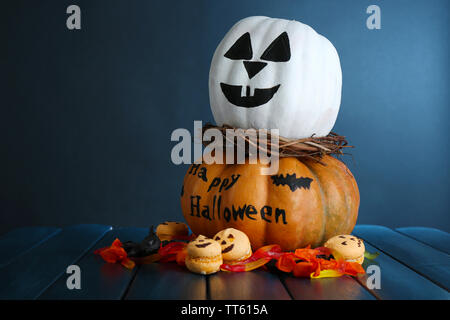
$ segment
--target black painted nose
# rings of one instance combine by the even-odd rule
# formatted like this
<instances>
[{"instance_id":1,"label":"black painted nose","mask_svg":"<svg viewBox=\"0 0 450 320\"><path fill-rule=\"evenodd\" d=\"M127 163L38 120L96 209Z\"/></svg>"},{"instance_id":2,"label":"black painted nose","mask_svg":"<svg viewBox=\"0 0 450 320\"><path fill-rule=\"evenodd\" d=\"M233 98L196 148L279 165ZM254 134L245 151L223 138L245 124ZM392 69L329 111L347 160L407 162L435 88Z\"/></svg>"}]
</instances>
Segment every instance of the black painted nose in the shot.
<instances>
[{"instance_id":1,"label":"black painted nose","mask_svg":"<svg viewBox=\"0 0 450 320\"><path fill-rule=\"evenodd\" d=\"M262 70L262 69L268 64L264 62L252 61L243 61L244 66L247 72L250 79L252 78Z\"/></svg>"}]
</instances>

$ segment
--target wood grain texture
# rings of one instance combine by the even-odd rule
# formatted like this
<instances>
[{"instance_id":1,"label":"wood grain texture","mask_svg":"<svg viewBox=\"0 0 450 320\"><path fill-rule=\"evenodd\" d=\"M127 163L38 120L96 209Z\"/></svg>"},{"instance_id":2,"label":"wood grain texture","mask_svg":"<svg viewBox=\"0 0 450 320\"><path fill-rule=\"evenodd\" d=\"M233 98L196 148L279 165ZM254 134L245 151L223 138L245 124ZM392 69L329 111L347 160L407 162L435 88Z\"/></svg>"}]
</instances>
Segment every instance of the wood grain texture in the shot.
<instances>
[{"instance_id":1,"label":"wood grain texture","mask_svg":"<svg viewBox=\"0 0 450 320\"><path fill-rule=\"evenodd\" d=\"M207 300L206 278L207 277L189 272L186 268L180 266L175 263L153 263L140 266L137 273L124 299L133 300L164 299L170 299L181 300L185 299L192 300Z\"/></svg>"},{"instance_id":2,"label":"wood grain texture","mask_svg":"<svg viewBox=\"0 0 450 320\"><path fill-rule=\"evenodd\" d=\"M28 251L38 246L62 230L60 228L52 227L23 227L11 231L4 235L0 239L0 268L12 262L14 259Z\"/></svg>"},{"instance_id":3,"label":"wood grain texture","mask_svg":"<svg viewBox=\"0 0 450 320\"><path fill-rule=\"evenodd\" d=\"M396 260L399 261L421 275L445 289L449 291L450 285L450 256L443 252L433 248L423 243L406 236L383 226L365 225L356 226L353 233L363 239L379 251L380 250ZM387 275L396 278L399 276L395 273L391 272Z\"/></svg>"},{"instance_id":4,"label":"wood grain texture","mask_svg":"<svg viewBox=\"0 0 450 320\"><path fill-rule=\"evenodd\" d=\"M208 279L209 285L210 299L215 300L290 300L291 298L289 294L279 279L277 275L259 269L249 272L240 272L236 273L230 272L220 272L209 276Z\"/></svg>"},{"instance_id":5,"label":"wood grain texture","mask_svg":"<svg viewBox=\"0 0 450 320\"><path fill-rule=\"evenodd\" d=\"M95 299L102 300L117 300L123 297L138 268L130 270L119 264L106 263L101 257L92 253L96 249L109 246L117 238L123 242L128 241L140 242L148 233L148 229L144 228L121 228L111 230L89 251L76 263L80 267L82 278L80 290L68 290L66 284L68 275L64 274L45 291L38 299L89 300Z\"/></svg>"},{"instance_id":6,"label":"wood grain texture","mask_svg":"<svg viewBox=\"0 0 450 320\"><path fill-rule=\"evenodd\" d=\"M362 300L379 299L450 299L448 288L450 264L448 250L448 234L440 230L427 228L401 228L397 231L381 226L357 226L353 233L365 240L366 250L373 253L377 251L381 253L375 260L364 260L364 268L375 266L379 268L381 277L380 288L371 288L371 272L354 278L345 276L340 278L310 279L296 278L280 272L272 273L262 269L241 273L221 272L207 276L192 273L175 263L155 263L139 266L130 271L119 264L108 264L92 252L96 249L110 245L114 239L140 241L147 233L147 228L121 228L112 230L110 226L96 225L78 225L62 229L54 228L24 228L14 230L0 238L0 249L5 253L0 272L0 299L119 299L144 300L148 299L189 300L287 300L291 299L306 300L331 299L345 300L354 299ZM68 290L66 284L66 267L76 263L81 269L81 290Z\"/></svg>"},{"instance_id":7,"label":"wood grain texture","mask_svg":"<svg viewBox=\"0 0 450 320\"><path fill-rule=\"evenodd\" d=\"M76 225L65 228L60 232L40 245L23 254L7 265L0 269L0 299L35 299L65 272L68 266L75 263L78 259L91 249L94 244L103 237L105 233L112 229L110 226L98 225Z\"/></svg>"},{"instance_id":8,"label":"wood grain texture","mask_svg":"<svg viewBox=\"0 0 450 320\"><path fill-rule=\"evenodd\" d=\"M433 228L419 227L407 227L403 228L398 228L395 230L405 235L415 239L443 252L450 254L450 234L441 230Z\"/></svg>"},{"instance_id":9,"label":"wood grain texture","mask_svg":"<svg viewBox=\"0 0 450 320\"><path fill-rule=\"evenodd\" d=\"M380 252L380 254L376 259L372 260L365 259L363 266L368 273L358 276L357 280L370 291L379 299L400 300L413 300L443 299L445 300L450 299L450 294L444 289L430 281L403 264L365 242L366 250L372 253ZM380 282L380 289L368 288L374 281L369 278L373 275L373 271L367 269L370 265L378 266L381 275Z\"/></svg>"},{"instance_id":10,"label":"wood grain texture","mask_svg":"<svg viewBox=\"0 0 450 320\"><path fill-rule=\"evenodd\" d=\"M294 299L299 300L375 300L376 298L364 287L356 280L349 276L344 276L337 278L310 279L304 278L296 278L288 275L281 277Z\"/></svg>"}]
</instances>

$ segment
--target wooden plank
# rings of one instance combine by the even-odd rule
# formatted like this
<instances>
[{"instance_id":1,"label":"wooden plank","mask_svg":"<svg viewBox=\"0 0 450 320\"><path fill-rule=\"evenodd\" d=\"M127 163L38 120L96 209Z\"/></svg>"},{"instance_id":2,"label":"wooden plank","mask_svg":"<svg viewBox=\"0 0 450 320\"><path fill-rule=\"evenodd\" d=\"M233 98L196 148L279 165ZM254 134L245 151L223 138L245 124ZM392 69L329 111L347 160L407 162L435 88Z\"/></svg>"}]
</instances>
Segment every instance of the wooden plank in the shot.
<instances>
[{"instance_id":1,"label":"wooden plank","mask_svg":"<svg viewBox=\"0 0 450 320\"><path fill-rule=\"evenodd\" d=\"M78 225L65 228L60 232L39 246L32 249L17 258L9 264L0 269L0 299L35 299L56 280L64 273L69 265L73 264L91 248L107 231L111 230L111 227L100 225Z\"/></svg>"},{"instance_id":2,"label":"wooden plank","mask_svg":"<svg viewBox=\"0 0 450 320\"><path fill-rule=\"evenodd\" d=\"M79 266L81 271L81 289L77 290L68 290L66 284L68 274L64 274L43 293L38 299L88 300L92 299L117 300L122 298L131 281L135 274L137 267L131 270L128 269L119 264L113 264L107 263L99 256L92 253L96 249L109 246L117 238L123 242L128 241L140 242L148 233L148 228L121 228L111 230L89 251L78 261L75 264Z\"/></svg>"},{"instance_id":3,"label":"wooden plank","mask_svg":"<svg viewBox=\"0 0 450 320\"><path fill-rule=\"evenodd\" d=\"M141 265L124 299L137 300L157 300L161 299L180 300L204 300L207 298L206 287L206 276L195 274L190 272L185 268L180 266L175 263L151 263L153 264Z\"/></svg>"},{"instance_id":4,"label":"wooden plank","mask_svg":"<svg viewBox=\"0 0 450 320\"><path fill-rule=\"evenodd\" d=\"M11 231L4 235L0 239L0 268L12 262L14 259L35 247L38 246L62 230L60 228L52 227L23 227Z\"/></svg>"},{"instance_id":5,"label":"wooden plank","mask_svg":"<svg viewBox=\"0 0 450 320\"><path fill-rule=\"evenodd\" d=\"M401 262L431 281L448 290L450 286L450 257L449 255L424 244L404 235L382 226L377 226L361 225L354 228L353 233L362 238L378 249L388 254L393 258ZM389 276L395 277L396 275L393 274Z\"/></svg>"},{"instance_id":6,"label":"wooden plank","mask_svg":"<svg viewBox=\"0 0 450 320\"><path fill-rule=\"evenodd\" d=\"M296 278L290 275L286 275L281 277L291 295L296 300L376 300L375 296L373 295L355 279L349 276L344 276L337 278L307 279L308 278Z\"/></svg>"},{"instance_id":7,"label":"wooden plank","mask_svg":"<svg viewBox=\"0 0 450 320\"><path fill-rule=\"evenodd\" d=\"M433 283L403 264L365 242L366 250L372 253L380 252L380 254L376 259L372 260L365 259L363 266L365 270L371 265L378 266L380 274L380 289L369 289L367 286L374 282L368 278L372 276L373 271L368 274L358 276L357 280L364 286L380 299L399 300L416 300L439 299L447 300L450 299L450 294L444 289Z\"/></svg>"},{"instance_id":8,"label":"wooden plank","mask_svg":"<svg viewBox=\"0 0 450 320\"><path fill-rule=\"evenodd\" d=\"M450 234L441 230L433 228L419 227L406 227L402 228L397 228L396 231L415 239L443 252L450 254Z\"/></svg>"},{"instance_id":9,"label":"wooden plank","mask_svg":"<svg viewBox=\"0 0 450 320\"><path fill-rule=\"evenodd\" d=\"M230 272L221 272L208 276L210 298L214 300L290 300L291 298L277 275L263 270L256 270L249 272L240 272L236 273Z\"/></svg>"}]
</instances>

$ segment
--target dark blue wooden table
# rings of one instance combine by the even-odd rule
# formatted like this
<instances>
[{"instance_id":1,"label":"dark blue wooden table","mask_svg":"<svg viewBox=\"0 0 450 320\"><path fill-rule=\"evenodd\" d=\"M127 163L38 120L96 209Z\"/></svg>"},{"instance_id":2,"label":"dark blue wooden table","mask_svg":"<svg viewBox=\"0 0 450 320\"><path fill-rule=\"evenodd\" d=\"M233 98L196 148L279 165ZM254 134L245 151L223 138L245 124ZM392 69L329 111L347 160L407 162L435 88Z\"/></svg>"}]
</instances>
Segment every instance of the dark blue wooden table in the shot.
<instances>
[{"instance_id":1,"label":"dark blue wooden table","mask_svg":"<svg viewBox=\"0 0 450 320\"><path fill-rule=\"evenodd\" d=\"M108 264L92 252L96 249L110 245L114 239L140 241L147 233L147 228L117 228L101 225L77 225L64 228L42 227L29 227L13 230L0 238L0 299L210 299L217 300L234 299L238 300L255 299L271 300L286 299L370 299L450 299L450 234L437 229L414 227L391 229L382 226L362 225L356 227L353 233L365 240L367 251L381 253L374 261L366 260L363 266L375 265L379 267L381 278L379 290L368 285L368 274L355 278L344 276L339 278L305 279L259 270L243 273L220 272L213 275L205 276L194 274L174 263L156 263L138 266L129 270L117 264ZM79 265L81 272L81 289L67 289L67 280L70 275L66 272L68 265Z\"/></svg>"}]
</instances>

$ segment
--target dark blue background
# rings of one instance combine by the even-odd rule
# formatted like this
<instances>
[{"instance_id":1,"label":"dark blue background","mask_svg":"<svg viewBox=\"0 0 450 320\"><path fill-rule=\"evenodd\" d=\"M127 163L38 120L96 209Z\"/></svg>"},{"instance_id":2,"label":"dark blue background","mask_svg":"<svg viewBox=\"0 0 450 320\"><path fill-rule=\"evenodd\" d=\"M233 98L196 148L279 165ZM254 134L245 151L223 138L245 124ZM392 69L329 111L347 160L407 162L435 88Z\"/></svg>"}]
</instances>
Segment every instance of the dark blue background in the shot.
<instances>
[{"instance_id":1,"label":"dark blue background","mask_svg":"<svg viewBox=\"0 0 450 320\"><path fill-rule=\"evenodd\" d=\"M343 73L343 95L341 108L334 131L346 136L355 149L344 159L357 178L361 194L361 203L358 223L380 224L393 227L415 225L432 226L450 231L449 196L449 1L445 0L395 1L363 0L331 1L210 1L14 1L2 2L1 30L0 159L0 233L20 225L64 225L76 223L99 223L129 226L145 226L168 219L181 220L179 193L186 166L175 166L170 161L171 131L181 127L193 131L193 120L212 121L208 93L208 77L209 65L216 46L230 27L242 17L260 15L298 20L310 25L334 44L340 56ZM66 7L77 3L82 9L82 30L70 32L66 27ZM372 3L381 7L382 30L366 29L366 9Z\"/></svg>"}]
</instances>

